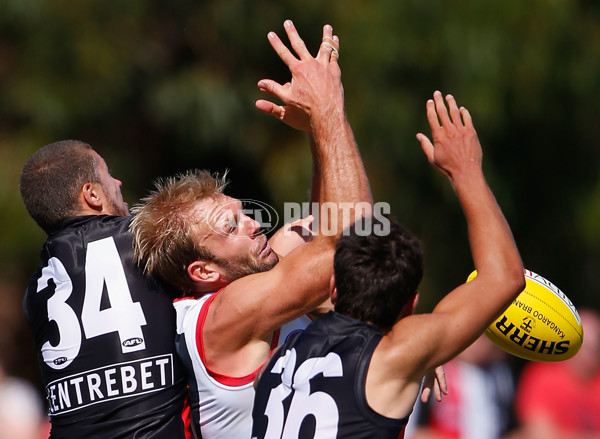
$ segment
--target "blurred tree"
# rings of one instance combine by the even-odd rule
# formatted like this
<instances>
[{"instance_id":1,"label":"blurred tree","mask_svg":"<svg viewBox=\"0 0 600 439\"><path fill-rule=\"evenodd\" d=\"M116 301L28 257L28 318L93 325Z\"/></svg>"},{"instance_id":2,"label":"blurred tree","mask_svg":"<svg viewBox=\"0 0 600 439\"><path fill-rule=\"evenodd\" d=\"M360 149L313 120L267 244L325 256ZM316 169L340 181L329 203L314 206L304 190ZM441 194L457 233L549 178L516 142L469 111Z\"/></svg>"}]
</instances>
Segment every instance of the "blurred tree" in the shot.
<instances>
[{"instance_id":1,"label":"blurred tree","mask_svg":"<svg viewBox=\"0 0 600 439\"><path fill-rule=\"evenodd\" d=\"M21 292L36 263L44 235L27 215L18 195L18 175L28 156L42 145L62 138L77 138L91 143L105 156L113 174L124 181L124 198L132 205L151 187L152 179L195 167L232 171L230 192L237 197L262 199L280 209L285 201L305 201L312 168L305 136L254 110L258 79L269 77L285 83L290 75L267 42L266 33L274 29L285 40L282 21L292 18L313 54L317 52L323 23L331 23L341 39L341 60L347 109L369 173L376 201L390 201L393 214L421 237L426 249L427 274L423 283L421 309L428 309L447 291L464 280L472 268L462 216L449 184L428 165L414 136L419 130L428 134L424 105L435 89L454 94L472 113L483 146L487 176L511 224L526 266L556 282L577 304L600 308L600 187L598 168L600 144L598 132L600 97L600 7L594 0L487 1L397 0L326 2L311 0L148 1L143 2L0 0L0 293L19 297L8 301L17 315ZM28 349L12 349L23 354L10 361L12 372L30 375Z\"/></svg>"}]
</instances>

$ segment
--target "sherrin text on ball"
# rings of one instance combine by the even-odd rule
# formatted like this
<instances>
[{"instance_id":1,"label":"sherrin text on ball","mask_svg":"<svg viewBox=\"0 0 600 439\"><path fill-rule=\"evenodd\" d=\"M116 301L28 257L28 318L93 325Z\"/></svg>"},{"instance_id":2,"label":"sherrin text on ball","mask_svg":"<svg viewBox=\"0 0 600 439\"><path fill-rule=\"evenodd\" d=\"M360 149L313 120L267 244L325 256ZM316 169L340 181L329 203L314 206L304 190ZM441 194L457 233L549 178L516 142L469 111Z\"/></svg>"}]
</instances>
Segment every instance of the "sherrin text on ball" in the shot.
<instances>
[{"instance_id":1,"label":"sherrin text on ball","mask_svg":"<svg viewBox=\"0 0 600 439\"><path fill-rule=\"evenodd\" d=\"M579 313L569 298L555 285L545 278L527 269L524 272L526 283L526 287L511 304L485 331L486 336L498 346L507 352L518 357L533 361L552 362L565 360L571 358L578 352L583 340L583 330ZM478 274L474 270L466 281L472 280Z\"/></svg>"}]
</instances>

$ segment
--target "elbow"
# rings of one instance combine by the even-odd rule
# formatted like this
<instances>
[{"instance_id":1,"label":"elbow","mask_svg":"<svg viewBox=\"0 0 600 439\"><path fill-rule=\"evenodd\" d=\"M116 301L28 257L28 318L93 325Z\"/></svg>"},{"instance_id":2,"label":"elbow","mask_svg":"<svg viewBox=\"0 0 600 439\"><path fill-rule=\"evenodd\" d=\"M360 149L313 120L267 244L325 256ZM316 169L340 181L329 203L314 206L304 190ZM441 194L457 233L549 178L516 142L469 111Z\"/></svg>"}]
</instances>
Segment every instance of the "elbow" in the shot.
<instances>
[{"instance_id":1,"label":"elbow","mask_svg":"<svg viewBox=\"0 0 600 439\"><path fill-rule=\"evenodd\" d=\"M485 272L488 285L494 285L498 290L496 291L502 291L503 296L508 300L512 300L518 296L525 288L526 284L525 285L524 269L521 262L519 261L514 263L496 265L492 271L487 271L481 270L482 279Z\"/></svg>"},{"instance_id":2,"label":"elbow","mask_svg":"<svg viewBox=\"0 0 600 439\"><path fill-rule=\"evenodd\" d=\"M509 288L515 298L517 296L525 289L526 283L525 284L524 270L522 264L514 264L517 265L514 269L508 270L505 277L505 281L507 288Z\"/></svg>"}]
</instances>

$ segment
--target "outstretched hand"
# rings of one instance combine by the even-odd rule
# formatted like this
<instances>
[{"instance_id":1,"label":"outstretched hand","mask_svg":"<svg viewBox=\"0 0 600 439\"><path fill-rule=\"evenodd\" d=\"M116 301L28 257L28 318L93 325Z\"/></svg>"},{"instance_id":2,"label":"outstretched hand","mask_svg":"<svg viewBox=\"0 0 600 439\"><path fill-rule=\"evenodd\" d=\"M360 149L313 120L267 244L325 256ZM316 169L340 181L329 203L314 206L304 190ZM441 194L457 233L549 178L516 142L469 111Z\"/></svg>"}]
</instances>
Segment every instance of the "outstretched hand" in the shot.
<instances>
[{"instance_id":1,"label":"outstretched hand","mask_svg":"<svg viewBox=\"0 0 600 439\"><path fill-rule=\"evenodd\" d=\"M417 138L429 162L443 174L452 180L457 174L474 164L481 169L482 151L470 114L466 108L457 106L455 99L452 95L446 95L447 109L440 92L436 91L432 99L427 101L426 108L428 121L431 129L433 142L422 133L417 133Z\"/></svg>"},{"instance_id":2,"label":"outstretched hand","mask_svg":"<svg viewBox=\"0 0 600 439\"><path fill-rule=\"evenodd\" d=\"M293 128L312 133L311 118L326 116L327 112L332 111L337 107L343 109L343 90L341 82L341 72L337 62L339 55L339 38L333 35L333 28L329 25L324 25L322 43L316 57L312 57L298 33L291 20L285 20L284 27L291 45L296 55L292 53L280 39L275 32L269 32L268 37L270 44L282 60L289 68L292 75L291 81L284 84L280 84L270 79L263 79L257 83L260 91L282 101L284 105L278 105L271 101L261 99L256 102L256 108L266 113L271 114Z\"/></svg>"}]
</instances>

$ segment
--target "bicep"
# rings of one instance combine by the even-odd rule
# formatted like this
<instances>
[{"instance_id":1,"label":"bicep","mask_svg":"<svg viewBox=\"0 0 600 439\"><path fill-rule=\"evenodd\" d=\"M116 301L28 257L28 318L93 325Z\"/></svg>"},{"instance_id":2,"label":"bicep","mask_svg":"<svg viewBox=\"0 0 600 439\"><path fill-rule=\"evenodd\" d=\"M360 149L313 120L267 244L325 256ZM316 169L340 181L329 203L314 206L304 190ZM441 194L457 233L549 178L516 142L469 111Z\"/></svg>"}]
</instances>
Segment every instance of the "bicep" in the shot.
<instances>
[{"instance_id":1,"label":"bicep","mask_svg":"<svg viewBox=\"0 0 600 439\"><path fill-rule=\"evenodd\" d=\"M385 338L387 343L382 344L389 352L391 365L395 365L403 370L402 375L414 379L424 375L453 358L477 339L484 330L488 322L488 318L482 316L485 306L482 302L484 297L479 300L473 299L469 301L463 300L465 296L473 292L475 285L461 285L450 293L429 313L413 315L400 319Z\"/></svg>"}]
</instances>

